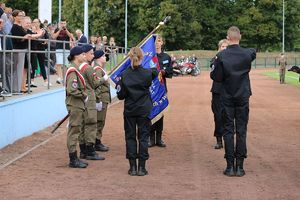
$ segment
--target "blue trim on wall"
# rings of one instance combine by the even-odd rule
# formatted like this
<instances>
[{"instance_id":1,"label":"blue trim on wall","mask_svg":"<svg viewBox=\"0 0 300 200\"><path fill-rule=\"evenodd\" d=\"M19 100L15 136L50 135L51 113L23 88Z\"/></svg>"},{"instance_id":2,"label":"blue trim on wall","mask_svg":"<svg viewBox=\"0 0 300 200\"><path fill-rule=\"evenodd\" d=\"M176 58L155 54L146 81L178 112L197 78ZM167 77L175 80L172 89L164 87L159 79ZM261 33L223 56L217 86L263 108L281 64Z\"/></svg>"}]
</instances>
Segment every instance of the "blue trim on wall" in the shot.
<instances>
[{"instance_id":1,"label":"blue trim on wall","mask_svg":"<svg viewBox=\"0 0 300 200\"><path fill-rule=\"evenodd\" d=\"M60 89L48 91L46 92L28 96L19 98L15 100L11 100L6 102L0 103L0 148L12 143L21 138L30 135L35 132L43 129L51 125L57 121L63 118L67 113L65 105L65 88L60 88Z\"/></svg>"},{"instance_id":2,"label":"blue trim on wall","mask_svg":"<svg viewBox=\"0 0 300 200\"><path fill-rule=\"evenodd\" d=\"M62 119L67 113L65 102L65 88L61 88L56 90L52 90L45 92L28 96L25 96L18 99L0 103L0 148L12 143L21 138L28 136L49 126ZM112 98L116 97L116 90L111 87L111 96Z\"/></svg>"}]
</instances>

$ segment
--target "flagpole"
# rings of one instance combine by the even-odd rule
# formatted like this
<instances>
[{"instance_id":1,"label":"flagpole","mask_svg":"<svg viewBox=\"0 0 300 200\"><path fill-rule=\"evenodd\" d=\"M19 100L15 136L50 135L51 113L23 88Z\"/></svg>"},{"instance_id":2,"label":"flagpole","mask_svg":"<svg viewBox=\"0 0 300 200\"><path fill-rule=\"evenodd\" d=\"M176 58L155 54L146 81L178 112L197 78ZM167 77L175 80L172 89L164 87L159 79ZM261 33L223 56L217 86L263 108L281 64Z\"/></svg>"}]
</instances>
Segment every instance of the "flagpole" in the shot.
<instances>
[{"instance_id":1,"label":"flagpole","mask_svg":"<svg viewBox=\"0 0 300 200\"><path fill-rule=\"evenodd\" d=\"M154 34L158 31L165 25L170 21L171 17L169 16L167 16L163 21L159 22L159 25L152 30L137 46L139 47L143 45L145 41L146 41ZM122 62L121 62L111 70L108 74L109 75L113 73L116 69L120 67L129 56L127 54L125 58L123 58Z\"/></svg>"}]
</instances>

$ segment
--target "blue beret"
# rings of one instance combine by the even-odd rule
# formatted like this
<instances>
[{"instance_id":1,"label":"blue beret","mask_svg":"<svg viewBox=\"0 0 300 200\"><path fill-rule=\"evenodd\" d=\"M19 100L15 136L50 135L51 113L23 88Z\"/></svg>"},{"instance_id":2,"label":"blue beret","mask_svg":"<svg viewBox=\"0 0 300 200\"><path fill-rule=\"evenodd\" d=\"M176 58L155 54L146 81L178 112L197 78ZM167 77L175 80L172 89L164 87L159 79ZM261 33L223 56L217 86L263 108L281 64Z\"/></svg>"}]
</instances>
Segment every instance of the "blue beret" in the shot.
<instances>
[{"instance_id":1,"label":"blue beret","mask_svg":"<svg viewBox=\"0 0 300 200\"><path fill-rule=\"evenodd\" d=\"M73 56L79 55L83 53L84 52L82 47L78 46L75 47L70 50L70 55Z\"/></svg>"},{"instance_id":2,"label":"blue beret","mask_svg":"<svg viewBox=\"0 0 300 200\"><path fill-rule=\"evenodd\" d=\"M105 54L103 50L96 50L94 53L94 59L97 59L101 57Z\"/></svg>"},{"instance_id":3,"label":"blue beret","mask_svg":"<svg viewBox=\"0 0 300 200\"><path fill-rule=\"evenodd\" d=\"M92 48L93 50L93 46L89 44L86 44L82 46L84 52L86 53L90 51Z\"/></svg>"}]
</instances>

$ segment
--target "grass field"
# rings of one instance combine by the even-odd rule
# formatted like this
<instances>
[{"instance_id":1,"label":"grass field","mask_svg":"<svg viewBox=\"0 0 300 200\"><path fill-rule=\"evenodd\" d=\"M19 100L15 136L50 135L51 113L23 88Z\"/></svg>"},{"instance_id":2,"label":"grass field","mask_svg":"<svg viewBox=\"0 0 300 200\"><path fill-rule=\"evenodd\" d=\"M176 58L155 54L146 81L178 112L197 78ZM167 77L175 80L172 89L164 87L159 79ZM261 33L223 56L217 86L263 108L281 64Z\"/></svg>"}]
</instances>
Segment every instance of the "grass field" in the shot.
<instances>
[{"instance_id":1,"label":"grass field","mask_svg":"<svg viewBox=\"0 0 300 200\"><path fill-rule=\"evenodd\" d=\"M285 77L285 82L289 84L296 85L294 86L300 87L299 76L299 74L292 72L287 71ZM279 75L278 71L271 71L273 72L268 72L262 73L267 76L275 79L279 81Z\"/></svg>"}]
</instances>

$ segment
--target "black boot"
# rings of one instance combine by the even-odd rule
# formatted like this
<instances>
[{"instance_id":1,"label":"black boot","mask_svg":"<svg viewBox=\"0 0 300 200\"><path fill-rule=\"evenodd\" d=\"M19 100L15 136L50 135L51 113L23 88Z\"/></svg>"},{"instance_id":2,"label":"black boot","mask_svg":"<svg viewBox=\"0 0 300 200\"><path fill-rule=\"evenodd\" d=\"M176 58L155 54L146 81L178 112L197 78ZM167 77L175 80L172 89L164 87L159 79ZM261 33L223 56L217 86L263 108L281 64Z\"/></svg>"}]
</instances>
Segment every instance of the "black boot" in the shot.
<instances>
[{"instance_id":1,"label":"black boot","mask_svg":"<svg viewBox=\"0 0 300 200\"><path fill-rule=\"evenodd\" d=\"M87 166L88 165L82 162L82 161L78 159L77 155L77 151L76 151L72 153L69 153L70 162L69 163L69 167L72 168L86 168Z\"/></svg>"},{"instance_id":2,"label":"black boot","mask_svg":"<svg viewBox=\"0 0 300 200\"><path fill-rule=\"evenodd\" d=\"M86 151L86 145L84 144L79 144L80 150L80 159L85 159L86 157L87 152Z\"/></svg>"},{"instance_id":3,"label":"black boot","mask_svg":"<svg viewBox=\"0 0 300 200\"><path fill-rule=\"evenodd\" d=\"M236 176L241 177L245 175L245 170L244 172L243 165L244 159L237 159L236 162Z\"/></svg>"},{"instance_id":4,"label":"black boot","mask_svg":"<svg viewBox=\"0 0 300 200\"><path fill-rule=\"evenodd\" d=\"M149 148L155 146L155 131L151 131L150 133L148 145Z\"/></svg>"},{"instance_id":5,"label":"black boot","mask_svg":"<svg viewBox=\"0 0 300 200\"><path fill-rule=\"evenodd\" d=\"M222 139L222 137L216 137L217 142L214 148L216 149L220 149L223 148Z\"/></svg>"},{"instance_id":6,"label":"black boot","mask_svg":"<svg viewBox=\"0 0 300 200\"><path fill-rule=\"evenodd\" d=\"M139 160L138 165L138 170L137 175L140 176L144 176L148 174L148 172L145 167L146 160Z\"/></svg>"},{"instance_id":7,"label":"black boot","mask_svg":"<svg viewBox=\"0 0 300 200\"><path fill-rule=\"evenodd\" d=\"M96 138L95 145L95 151L107 152L109 149L109 147L108 147L103 144L102 144L101 140L97 139Z\"/></svg>"},{"instance_id":8,"label":"black boot","mask_svg":"<svg viewBox=\"0 0 300 200\"><path fill-rule=\"evenodd\" d=\"M227 166L223 173L224 175L232 177L233 176L235 176L234 167L234 161L233 160L231 161L232 160L227 160Z\"/></svg>"},{"instance_id":9,"label":"black boot","mask_svg":"<svg viewBox=\"0 0 300 200\"><path fill-rule=\"evenodd\" d=\"M128 169L128 174L131 176L136 176L137 174L137 168L136 159L130 159L129 161L130 167L129 171Z\"/></svg>"},{"instance_id":10,"label":"black boot","mask_svg":"<svg viewBox=\"0 0 300 200\"><path fill-rule=\"evenodd\" d=\"M86 159L89 160L105 160L105 158L101 156L100 156L96 153L94 149L94 145L92 144L86 146L87 148L87 152Z\"/></svg>"},{"instance_id":11,"label":"black boot","mask_svg":"<svg viewBox=\"0 0 300 200\"><path fill-rule=\"evenodd\" d=\"M161 140L162 134L162 132L156 131L156 145L159 147L166 147L166 145L162 139Z\"/></svg>"}]
</instances>

